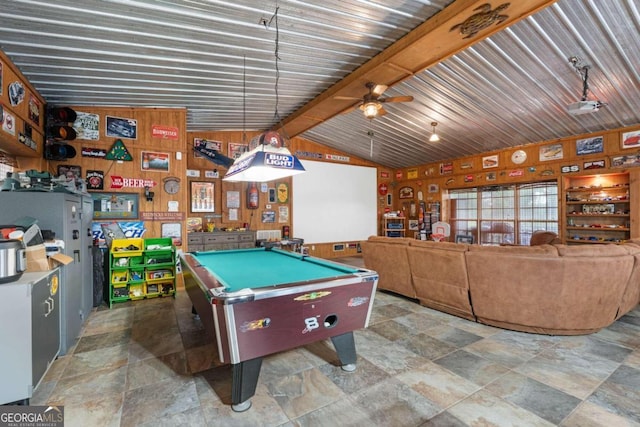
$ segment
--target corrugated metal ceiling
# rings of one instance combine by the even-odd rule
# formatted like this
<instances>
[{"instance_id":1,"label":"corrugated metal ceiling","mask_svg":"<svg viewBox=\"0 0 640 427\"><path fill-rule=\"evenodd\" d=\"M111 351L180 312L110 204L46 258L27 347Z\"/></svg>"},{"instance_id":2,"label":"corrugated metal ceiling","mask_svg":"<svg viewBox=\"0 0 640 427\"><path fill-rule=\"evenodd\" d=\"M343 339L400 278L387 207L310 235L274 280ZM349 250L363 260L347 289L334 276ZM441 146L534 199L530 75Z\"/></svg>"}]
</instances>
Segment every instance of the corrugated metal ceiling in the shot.
<instances>
[{"instance_id":1,"label":"corrugated metal ceiling","mask_svg":"<svg viewBox=\"0 0 640 427\"><path fill-rule=\"evenodd\" d=\"M454 3L450 1L284 1L241 1L95 0L73 1L0 0L0 48L11 58L49 103L63 105L95 105L187 107L188 130L261 130L275 125L275 50L276 22L271 18L278 5L278 117L288 117L416 27ZM384 105L389 114L369 121L358 111L336 116L304 132L302 136L354 155L370 158L389 167L402 167L454 158L489 150L625 126L640 124L640 14L636 0L562 0L386 90L385 96L414 95L414 102ZM567 59L575 55L590 66L589 85L593 97L609 104L595 114L568 116L564 106L581 98L582 80ZM439 143L427 143L432 121L438 122Z\"/></svg>"}]
</instances>

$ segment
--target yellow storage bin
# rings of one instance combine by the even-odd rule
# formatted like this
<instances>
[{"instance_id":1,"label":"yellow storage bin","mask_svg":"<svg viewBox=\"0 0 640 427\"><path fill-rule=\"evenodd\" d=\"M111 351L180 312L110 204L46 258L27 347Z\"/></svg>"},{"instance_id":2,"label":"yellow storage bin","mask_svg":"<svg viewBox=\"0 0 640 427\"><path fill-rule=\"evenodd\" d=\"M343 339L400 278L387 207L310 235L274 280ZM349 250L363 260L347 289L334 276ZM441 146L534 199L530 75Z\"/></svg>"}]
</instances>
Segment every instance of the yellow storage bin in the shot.
<instances>
[{"instance_id":1,"label":"yellow storage bin","mask_svg":"<svg viewBox=\"0 0 640 427\"><path fill-rule=\"evenodd\" d=\"M173 279L174 274L172 269L159 269L151 270L147 269L145 272L145 278L147 282L165 281L169 279Z\"/></svg>"},{"instance_id":2,"label":"yellow storage bin","mask_svg":"<svg viewBox=\"0 0 640 427\"><path fill-rule=\"evenodd\" d=\"M113 239L111 246L111 253L113 257L127 257L142 256L144 248L144 243L142 238L131 238L127 239Z\"/></svg>"},{"instance_id":3,"label":"yellow storage bin","mask_svg":"<svg viewBox=\"0 0 640 427\"><path fill-rule=\"evenodd\" d=\"M143 299L145 296L145 285L143 282L142 284L130 285L129 288L129 295L132 300L139 299Z\"/></svg>"},{"instance_id":4,"label":"yellow storage bin","mask_svg":"<svg viewBox=\"0 0 640 427\"><path fill-rule=\"evenodd\" d=\"M117 270L112 272L111 279L111 284L115 287L126 287L129 279L129 274L128 270L118 271Z\"/></svg>"},{"instance_id":5,"label":"yellow storage bin","mask_svg":"<svg viewBox=\"0 0 640 427\"><path fill-rule=\"evenodd\" d=\"M160 282L156 283L158 287L158 291L159 291L161 295L165 296L172 295L175 293L175 289L174 282L172 281L163 281L165 282Z\"/></svg>"},{"instance_id":6,"label":"yellow storage bin","mask_svg":"<svg viewBox=\"0 0 640 427\"><path fill-rule=\"evenodd\" d=\"M158 283L147 283L145 286L146 295L148 298L151 297L155 297L159 296L161 292L161 288Z\"/></svg>"}]
</instances>

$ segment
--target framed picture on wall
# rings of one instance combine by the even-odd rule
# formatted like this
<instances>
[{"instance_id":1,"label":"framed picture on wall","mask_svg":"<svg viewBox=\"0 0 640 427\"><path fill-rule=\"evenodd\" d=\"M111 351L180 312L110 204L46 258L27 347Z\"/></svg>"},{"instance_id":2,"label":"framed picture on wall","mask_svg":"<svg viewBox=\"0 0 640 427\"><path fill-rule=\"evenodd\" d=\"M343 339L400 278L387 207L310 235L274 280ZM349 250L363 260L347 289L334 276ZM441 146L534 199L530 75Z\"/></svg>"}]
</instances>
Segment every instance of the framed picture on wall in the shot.
<instances>
[{"instance_id":1,"label":"framed picture on wall","mask_svg":"<svg viewBox=\"0 0 640 427\"><path fill-rule=\"evenodd\" d=\"M214 197L214 183L208 182L203 182L191 181L191 212L215 212Z\"/></svg>"},{"instance_id":2,"label":"framed picture on wall","mask_svg":"<svg viewBox=\"0 0 640 427\"><path fill-rule=\"evenodd\" d=\"M100 192L98 193L90 193L93 200L94 213L93 218L97 220L106 219L133 219L138 218L139 200L139 194L135 193L114 193Z\"/></svg>"},{"instance_id":3,"label":"framed picture on wall","mask_svg":"<svg viewBox=\"0 0 640 427\"><path fill-rule=\"evenodd\" d=\"M228 143L228 157L229 157L235 160L236 159L240 157L244 152L248 151L248 146L244 144L240 143L230 143L232 142Z\"/></svg>"},{"instance_id":4,"label":"framed picture on wall","mask_svg":"<svg viewBox=\"0 0 640 427\"><path fill-rule=\"evenodd\" d=\"M63 176L68 179L81 179L81 167L73 165L57 165L57 177Z\"/></svg>"},{"instance_id":5,"label":"framed picture on wall","mask_svg":"<svg viewBox=\"0 0 640 427\"><path fill-rule=\"evenodd\" d=\"M640 131L634 131L630 132L627 132L622 134L622 147L623 149L639 147L640 145Z\"/></svg>"},{"instance_id":6,"label":"framed picture on wall","mask_svg":"<svg viewBox=\"0 0 640 427\"><path fill-rule=\"evenodd\" d=\"M262 223L274 223L275 221L275 211L269 210L267 211L263 211L262 214Z\"/></svg>"},{"instance_id":7,"label":"framed picture on wall","mask_svg":"<svg viewBox=\"0 0 640 427\"><path fill-rule=\"evenodd\" d=\"M147 151L141 151L141 171L155 171L168 172L169 170L170 154L168 153L157 152Z\"/></svg>"},{"instance_id":8,"label":"framed picture on wall","mask_svg":"<svg viewBox=\"0 0 640 427\"><path fill-rule=\"evenodd\" d=\"M171 238L174 245L177 246L181 246L182 242L181 235L182 227L181 223L161 223L161 237Z\"/></svg>"},{"instance_id":9,"label":"framed picture on wall","mask_svg":"<svg viewBox=\"0 0 640 427\"><path fill-rule=\"evenodd\" d=\"M604 150L604 141L602 136L598 136L596 137L580 139L576 140L576 155L585 155L598 153L602 153Z\"/></svg>"},{"instance_id":10,"label":"framed picture on wall","mask_svg":"<svg viewBox=\"0 0 640 427\"><path fill-rule=\"evenodd\" d=\"M186 219L187 232L199 232L203 231L202 222L202 218L200 217L190 217Z\"/></svg>"},{"instance_id":11,"label":"framed picture on wall","mask_svg":"<svg viewBox=\"0 0 640 427\"><path fill-rule=\"evenodd\" d=\"M549 145L540 147L539 152L539 161L543 161L556 160L563 159L563 148L562 144L553 144Z\"/></svg>"},{"instance_id":12,"label":"framed picture on wall","mask_svg":"<svg viewBox=\"0 0 640 427\"><path fill-rule=\"evenodd\" d=\"M484 169L498 167L499 163L499 156L497 155L492 155L490 156L486 156L482 158L482 166Z\"/></svg>"},{"instance_id":13,"label":"framed picture on wall","mask_svg":"<svg viewBox=\"0 0 640 427\"><path fill-rule=\"evenodd\" d=\"M124 138L133 139L137 139L137 120L129 118L116 117L107 115L106 118L106 126L105 133L107 137Z\"/></svg>"},{"instance_id":14,"label":"framed picture on wall","mask_svg":"<svg viewBox=\"0 0 640 427\"><path fill-rule=\"evenodd\" d=\"M227 208L231 208L236 209L240 208L240 192L238 191L227 191L226 194L226 202Z\"/></svg>"}]
</instances>

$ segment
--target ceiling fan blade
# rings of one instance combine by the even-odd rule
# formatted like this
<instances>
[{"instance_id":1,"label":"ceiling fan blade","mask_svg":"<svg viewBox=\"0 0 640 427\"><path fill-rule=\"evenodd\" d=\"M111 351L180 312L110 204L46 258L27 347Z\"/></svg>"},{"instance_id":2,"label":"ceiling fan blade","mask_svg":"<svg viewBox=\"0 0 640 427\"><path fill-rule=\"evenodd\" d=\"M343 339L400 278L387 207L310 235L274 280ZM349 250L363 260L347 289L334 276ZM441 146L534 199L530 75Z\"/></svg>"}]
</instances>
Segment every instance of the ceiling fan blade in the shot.
<instances>
[{"instance_id":1,"label":"ceiling fan blade","mask_svg":"<svg viewBox=\"0 0 640 427\"><path fill-rule=\"evenodd\" d=\"M387 111L382 107L378 109L378 112L377 117L382 116L387 114Z\"/></svg>"},{"instance_id":2,"label":"ceiling fan blade","mask_svg":"<svg viewBox=\"0 0 640 427\"><path fill-rule=\"evenodd\" d=\"M362 98L363 97L358 97L340 96L334 96L333 99L338 100L361 100Z\"/></svg>"},{"instance_id":3,"label":"ceiling fan blade","mask_svg":"<svg viewBox=\"0 0 640 427\"><path fill-rule=\"evenodd\" d=\"M371 93L376 96L379 96L383 94L381 93L384 93L388 87L387 85L383 85L377 84L371 89Z\"/></svg>"},{"instance_id":4,"label":"ceiling fan blade","mask_svg":"<svg viewBox=\"0 0 640 427\"><path fill-rule=\"evenodd\" d=\"M350 107L346 108L346 109L339 112L339 114L346 114L351 112L361 106L361 104L355 104Z\"/></svg>"},{"instance_id":5,"label":"ceiling fan blade","mask_svg":"<svg viewBox=\"0 0 640 427\"><path fill-rule=\"evenodd\" d=\"M410 102L414 100L413 96L395 96L397 97L380 98L379 101L382 102L390 103L397 102Z\"/></svg>"}]
</instances>

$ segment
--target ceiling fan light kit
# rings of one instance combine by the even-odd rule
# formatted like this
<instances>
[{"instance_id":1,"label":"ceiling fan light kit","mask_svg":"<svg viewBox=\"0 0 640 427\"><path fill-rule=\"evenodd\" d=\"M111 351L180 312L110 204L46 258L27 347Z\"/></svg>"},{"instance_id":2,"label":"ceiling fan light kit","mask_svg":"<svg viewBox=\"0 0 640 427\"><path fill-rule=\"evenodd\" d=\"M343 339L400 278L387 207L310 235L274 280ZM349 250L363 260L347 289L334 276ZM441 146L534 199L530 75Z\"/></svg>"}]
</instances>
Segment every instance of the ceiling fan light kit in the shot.
<instances>
[{"instance_id":1,"label":"ceiling fan light kit","mask_svg":"<svg viewBox=\"0 0 640 427\"><path fill-rule=\"evenodd\" d=\"M387 114L382 104L385 103L389 103L410 102L414 100L413 96L409 96L383 97L381 96L388 87L387 85L383 85L372 82L368 82L365 86L370 91L361 98L357 98L349 96L335 96L334 99L343 100L359 100L358 103L343 111L342 115L350 112L357 108L363 111L364 115L367 119L372 119Z\"/></svg>"},{"instance_id":2,"label":"ceiling fan light kit","mask_svg":"<svg viewBox=\"0 0 640 427\"><path fill-rule=\"evenodd\" d=\"M371 119L377 116L381 106L379 103L371 101L366 103L362 105L362 109L366 118Z\"/></svg>"}]
</instances>

